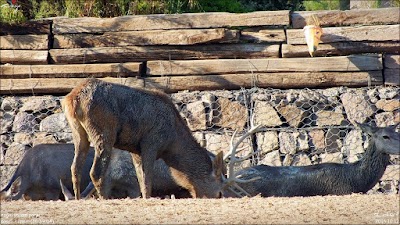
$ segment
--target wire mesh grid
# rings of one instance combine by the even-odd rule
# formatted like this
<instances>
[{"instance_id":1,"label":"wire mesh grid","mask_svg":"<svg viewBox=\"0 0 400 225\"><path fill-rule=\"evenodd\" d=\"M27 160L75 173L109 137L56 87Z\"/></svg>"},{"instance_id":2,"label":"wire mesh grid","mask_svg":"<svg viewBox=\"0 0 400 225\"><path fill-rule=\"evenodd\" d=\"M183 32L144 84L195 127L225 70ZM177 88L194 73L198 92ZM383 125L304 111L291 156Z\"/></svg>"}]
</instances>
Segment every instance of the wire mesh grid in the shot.
<instances>
[{"instance_id":1,"label":"wire mesh grid","mask_svg":"<svg viewBox=\"0 0 400 225\"><path fill-rule=\"evenodd\" d=\"M400 100L399 87L378 86L362 88L348 88L344 87L324 89L293 89L287 90L255 88L230 91L206 91L184 92L171 94L172 99L199 143L213 153L223 152L228 153L234 131L239 133L233 139L233 143L250 128L251 124L261 125L262 131L252 135L239 144L239 156L244 156L257 151L254 156L237 166L237 170L250 166L262 164L277 166L303 166L329 162L342 163L352 163L361 160L368 145L368 137L354 126L355 122L364 123L380 127L399 124L400 120ZM2 119L1 126L1 155L2 177L14 168L22 158L25 151L35 145L42 143L72 143L71 131L61 109L60 101L64 97L50 96L1 96L0 100L1 104L0 115ZM399 193L399 183L400 157L391 154L390 163L380 181L370 192ZM2 186L7 181L2 179Z\"/></svg>"}]
</instances>

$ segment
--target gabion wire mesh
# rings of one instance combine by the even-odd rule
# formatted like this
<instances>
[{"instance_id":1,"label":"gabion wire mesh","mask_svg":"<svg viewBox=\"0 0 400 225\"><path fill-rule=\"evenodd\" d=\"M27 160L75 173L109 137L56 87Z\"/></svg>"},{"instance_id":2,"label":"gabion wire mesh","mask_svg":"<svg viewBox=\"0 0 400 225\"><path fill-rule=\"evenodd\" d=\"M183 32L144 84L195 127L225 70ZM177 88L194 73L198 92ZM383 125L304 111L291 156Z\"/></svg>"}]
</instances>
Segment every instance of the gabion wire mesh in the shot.
<instances>
[{"instance_id":1,"label":"gabion wire mesh","mask_svg":"<svg viewBox=\"0 0 400 225\"><path fill-rule=\"evenodd\" d=\"M344 88L284 90L255 88L230 91L207 91L185 92L171 94L172 99L199 143L213 153L223 152L228 153L232 135L236 130L239 134L234 138L234 142L250 128L251 124L261 125L262 131L251 136L240 143L238 157L257 151L255 155L237 166L237 171L245 167L262 164L277 166L303 166L329 162L342 163L352 163L361 159L368 144L368 137L354 126L355 122L364 123L380 127L398 124L400 120L400 96L398 87L377 86L365 88ZM63 97L51 96L2 96L0 113L1 117L1 149L2 187L7 181L10 174L22 158L25 151L31 147L40 143L72 143L71 131L61 109L60 102ZM400 157L392 154L390 164L379 182L370 192L399 193L399 185Z\"/></svg>"}]
</instances>

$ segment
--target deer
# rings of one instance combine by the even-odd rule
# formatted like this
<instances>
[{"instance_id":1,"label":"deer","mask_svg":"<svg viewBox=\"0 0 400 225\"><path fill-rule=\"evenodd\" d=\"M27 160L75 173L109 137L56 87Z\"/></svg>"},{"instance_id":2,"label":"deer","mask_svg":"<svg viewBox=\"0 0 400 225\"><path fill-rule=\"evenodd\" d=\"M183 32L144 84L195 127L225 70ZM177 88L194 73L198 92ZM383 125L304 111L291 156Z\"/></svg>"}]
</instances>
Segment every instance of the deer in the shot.
<instances>
[{"instance_id":1,"label":"deer","mask_svg":"<svg viewBox=\"0 0 400 225\"><path fill-rule=\"evenodd\" d=\"M172 176L178 185L188 190L193 198L220 198L222 194L223 152L217 154L214 160L210 159L205 148L201 147L199 143L194 139L190 130L173 103L166 94L161 91L130 87L124 85L106 82L98 79L91 78L86 80L73 89L62 101L62 107L72 131L73 140L75 147L75 153L71 168L73 188L76 200L80 198L80 192L82 167L86 158L90 141L96 150L90 173L91 179L97 191L102 199L108 199L110 195L110 189L107 185L105 173L110 161L110 154L113 147L127 151L131 153L141 192L143 198L150 198L151 196L155 159L162 158L170 168Z\"/></svg>"},{"instance_id":2,"label":"deer","mask_svg":"<svg viewBox=\"0 0 400 225\"><path fill-rule=\"evenodd\" d=\"M246 168L237 172L230 170L231 175L228 174L228 178L233 184L238 177L249 182L235 183L239 188L234 189L230 186L225 194L226 197L235 197L260 195L264 197L276 196L281 197L304 196L327 195L344 195L354 193L365 193L375 186L384 173L386 168L390 163L390 154L400 155L400 133L396 132L396 126L394 125L387 127L373 127L366 124L360 124L356 123L357 127L370 136L368 146L362 159L353 163L344 164L334 163L324 163L306 166L277 166L259 165ZM237 158L228 167L233 168L232 164L246 158ZM231 155L235 156L235 147L231 149ZM256 127L252 129L254 132L261 130ZM232 141L231 146L238 146L238 142L234 145Z\"/></svg>"}]
</instances>

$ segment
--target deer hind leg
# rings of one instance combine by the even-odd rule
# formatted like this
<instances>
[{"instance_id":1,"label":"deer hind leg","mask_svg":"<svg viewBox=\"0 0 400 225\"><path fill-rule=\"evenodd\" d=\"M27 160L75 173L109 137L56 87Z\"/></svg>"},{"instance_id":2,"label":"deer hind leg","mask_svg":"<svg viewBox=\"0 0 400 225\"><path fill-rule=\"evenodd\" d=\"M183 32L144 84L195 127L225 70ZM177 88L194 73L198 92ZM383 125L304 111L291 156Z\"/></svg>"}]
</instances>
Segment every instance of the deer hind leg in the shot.
<instances>
[{"instance_id":1,"label":"deer hind leg","mask_svg":"<svg viewBox=\"0 0 400 225\"><path fill-rule=\"evenodd\" d=\"M100 140L95 144L95 154L92 167L90 172L90 176L95 187L101 199L106 199L110 198L111 191L112 187L111 180L110 182L111 177L105 175L109 165L111 154L113 144Z\"/></svg>"},{"instance_id":2,"label":"deer hind leg","mask_svg":"<svg viewBox=\"0 0 400 225\"><path fill-rule=\"evenodd\" d=\"M82 170L89 150L89 145L90 145L87 134L82 125L77 121L69 121L71 127L74 145L75 149L75 153L73 161L71 167L71 171L73 188L75 196L75 199L80 199L80 187Z\"/></svg>"}]
</instances>

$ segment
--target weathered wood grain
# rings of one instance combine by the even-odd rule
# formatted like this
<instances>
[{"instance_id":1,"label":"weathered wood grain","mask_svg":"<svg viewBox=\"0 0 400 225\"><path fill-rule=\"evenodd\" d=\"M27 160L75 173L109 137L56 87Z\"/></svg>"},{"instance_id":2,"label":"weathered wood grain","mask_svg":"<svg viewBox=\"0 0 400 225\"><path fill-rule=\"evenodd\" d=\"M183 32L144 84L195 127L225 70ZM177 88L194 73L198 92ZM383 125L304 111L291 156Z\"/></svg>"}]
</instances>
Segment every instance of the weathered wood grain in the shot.
<instances>
[{"instance_id":1,"label":"weathered wood grain","mask_svg":"<svg viewBox=\"0 0 400 225\"><path fill-rule=\"evenodd\" d=\"M108 76L112 77L116 77L137 76L139 71L140 63L109 63L105 64L81 64L73 65L75 64L65 65L0 65L0 77L5 79L24 78L40 78L77 77L104 77Z\"/></svg>"},{"instance_id":2,"label":"weathered wood grain","mask_svg":"<svg viewBox=\"0 0 400 225\"><path fill-rule=\"evenodd\" d=\"M339 42L323 44L319 44L317 51L314 52L314 56L336 56L356 54L367 53L383 53L381 52L399 54L400 52L400 42L377 42L365 41L363 42ZM303 57L310 57L307 45L294 45L282 44L282 58Z\"/></svg>"},{"instance_id":3,"label":"weathered wood grain","mask_svg":"<svg viewBox=\"0 0 400 225\"><path fill-rule=\"evenodd\" d=\"M50 59L53 63L68 64L91 63L135 62L154 60L182 60L205 59L232 58L242 58L279 57L279 50L280 46L277 44L208 44L204 45L182 46L138 46L116 47L83 48L69 49L52 49L49 51Z\"/></svg>"},{"instance_id":4,"label":"weathered wood grain","mask_svg":"<svg viewBox=\"0 0 400 225\"><path fill-rule=\"evenodd\" d=\"M4 36L0 36L0 48L1 50L12 49L21 49L38 50L43 50L48 49L49 44L49 40L48 35L8 35Z\"/></svg>"},{"instance_id":5,"label":"weathered wood grain","mask_svg":"<svg viewBox=\"0 0 400 225\"><path fill-rule=\"evenodd\" d=\"M395 69L400 69L400 55L390 54L385 54L384 57L384 68ZM399 50L400 52L400 49Z\"/></svg>"},{"instance_id":6,"label":"weathered wood grain","mask_svg":"<svg viewBox=\"0 0 400 225\"><path fill-rule=\"evenodd\" d=\"M380 55L355 55L354 56L350 56L303 58L285 58L277 59L273 58L261 59L231 59L209 60L190 60L180 61L176 60L166 61L151 61L147 62L147 75L151 76L190 75L216 74L237 73L277 72L292 72L296 71L303 72L309 72L313 71L317 72L328 71L361 71L382 70L382 60Z\"/></svg>"},{"instance_id":7,"label":"weathered wood grain","mask_svg":"<svg viewBox=\"0 0 400 225\"><path fill-rule=\"evenodd\" d=\"M79 48L102 47L132 46L153 45L191 45L205 43L234 43L239 41L239 31L224 29L226 28L218 28L216 29L195 29L173 30L161 30L139 31L115 32L107 32L101 35L87 34L74 34L54 35L54 41L53 48Z\"/></svg>"},{"instance_id":8,"label":"weathered wood grain","mask_svg":"<svg viewBox=\"0 0 400 225\"><path fill-rule=\"evenodd\" d=\"M2 82L0 84L0 94L65 94L71 91L78 84L84 81L87 78L33 78L29 79L2 79ZM132 78L99 78L102 80L110 82L122 84L133 87L143 87L143 83L142 79Z\"/></svg>"},{"instance_id":9,"label":"weathered wood grain","mask_svg":"<svg viewBox=\"0 0 400 225\"><path fill-rule=\"evenodd\" d=\"M133 78L100 78L105 81L123 84L132 87L156 88L169 93L185 90L219 90L223 89L227 90L231 90L243 88L260 87L266 88L270 87L275 88L301 88L324 87L346 86L351 87L359 87L371 85L382 85L382 71L371 71L369 72L329 72L277 73L232 74L197 76L154 77L139 79ZM32 78L30 79L2 79L0 86L0 94L65 94L72 90L72 89L86 78Z\"/></svg>"},{"instance_id":10,"label":"weathered wood grain","mask_svg":"<svg viewBox=\"0 0 400 225\"><path fill-rule=\"evenodd\" d=\"M399 8L382 8L378 9L349 10L342 11L338 10L320 11L298 11L291 13L291 24L294 29L303 28L306 24L306 19L311 15L315 14L320 20L322 27L336 26L365 25L388 24L398 24L400 20Z\"/></svg>"},{"instance_id":11,"label":"weathered wood grain","mask_svg":"<svg viewBox=\"0 0 400 225\"><path fill-rule=\"evenodd\" d=\"M46 50L0 50L0 63L5 64L3 63L20 64L47 64L48 62L48 51Z\"/></svg>"},{"instance_id":12,"label":"weathered wood grain","mask_svg":"<svg viewBox=\"0 0 400 225\"><path fill-rule=\"evenodd\" d=\"M284 42L286 41L286 37L285 33L283 29L276 29L256 28L249 28L242 30L240 33L240 40L242 41L246 41L255 43L272 42Z\"/></svg>"},{"instance_id":13,"label":"weathered wood grain","mask_svg":"<svg viewBox=\"0 0 400 225\"><path fill-rule=\"evenodd\" d=\"M400 25L398 24L396 25L381 25L369 26L347 27L335 27L323 28L323 33L321 37L321 43L343 42L356 41L400 41ZM287 29L287 44L306 44L304 33L302 29Z\"/></svg>"},{"instance_id":14,"label":"weathered wood grain","mask_svg":"<svg viewBox=\"0 0 400 225\"><path fill-rule=\"evenodd\" d=\"M50 34L51 32L51 21L49 20L45 20L43 21L28 21L24 23L20 24L16 24L0 23L0 27L1 27L0 31L0 35L16 35L33 34L37 34L35 35L42 34Z\"/></svg>"},{"instance_id":15,"label":"weathered wood grain","mask_svg":"<svg viewBox=\"0 0 400 225\"><path fill-rule=\"evenodd\" d=\"M289 11L284 11L263 11L247 13L242 13L238 14L232 13L217 12L213 13L196 13L174 14L144 15L127 16L111 18L94 18L90 17L82 18L58 19L53 20L53 34L80 33L98 33L124 31L147 30L157 30L200 28L236 27L239 26L289 26Z\"/></svg>"},{"instance_id":16,"label":"weathered wood grain","mask_svg":"<svg viewBox=\"0 0 400 225\"><path fill-rule=\"evenodd\" d=\"M384 72L384 81L385 85L391 85L400 86L400 69L384 69L383 74Z\"/></svg>"}]
</instances>

